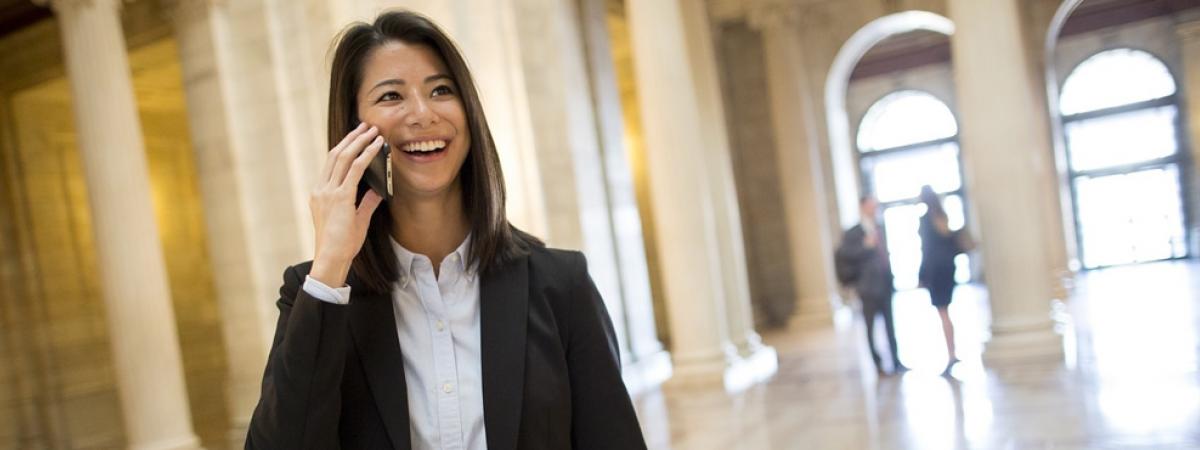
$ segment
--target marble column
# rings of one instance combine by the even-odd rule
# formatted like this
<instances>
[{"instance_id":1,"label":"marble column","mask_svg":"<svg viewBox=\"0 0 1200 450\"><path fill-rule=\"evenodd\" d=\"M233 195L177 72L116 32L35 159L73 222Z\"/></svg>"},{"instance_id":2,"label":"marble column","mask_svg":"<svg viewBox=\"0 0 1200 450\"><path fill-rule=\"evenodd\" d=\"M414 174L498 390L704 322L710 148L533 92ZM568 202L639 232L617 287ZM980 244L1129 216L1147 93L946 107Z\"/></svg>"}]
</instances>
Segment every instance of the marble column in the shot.
<instances>
[{"instance_id":1,"label":"marble column","mask_svg":"<svg viewBox=\"0 0 1200 450\"><path fill-rule=\"evenodd\" d=\"M721 267L726 316L731 340L747 363L746 367L750 378L761 380L773 374L777 368L777 354L773 348L764 346L754 327L743 233L730 148L730 138L726 129L725 110L721 93L709 16L703 0L681 0L682 10L692 72L696 82L702 137L708 144L702 147L705 152L700 159L705 166L709 179L708 187L714 209L717 235L717 252Z\"/></svg>"},{"instance_id":2,"label":"marble column","mask_svg":"<svg viewBox=\"0 0 1200 450\"><path fill-rule=\"evenodd\" d=\"M1180 52L1183 68L1180 78L1182 85L1180 91L1184 97L1182 104L1186 106L1187 127L1191 149L1180 149L1181 152L1191 150L1193 165L1190 169L1192 176L1190 198L1193 203L1200 202L1200 167L1200 11L1192 10L1181 14L1176 27L1176 33L1179 39ZM1190 230L1192 246L1188 252L1193 255L1200 255L1200 208L1192 207L1192 230Z\"/></svg>"},{"instance_id":3,"label":"marble column","mask_svg":"<svg viewBox=\"0 0 1200 450\"><path fill-rule=\"evenodd\" d=\"M644 124L650 186L655 219L663 235L656 238L662 265L675 371L673 381L724 382L726 373L738 360L737 351L730 339L725 317L724 291L717 247L716 225L705 165L694 152L707 144L696 131L702 128L696 95L696 82L690 69L682 12L678 1L631 0L626 4L640 111Z\"/></svg>"},{"instance_id":4,"label":"marble column","mask_svg":"<svg viewBox=\"0 0 1200 450\"><path fill-rule=\"evenodd\" d=\"M633 53L639 105L645 132L645 141L654 218L662 234L656 240L661 261L672 342L675 374L671 384L722 384L729 390L739 389L753 382L731 338L720 234L723 230L716 215L729 212L716 204L713 194L725 181L714 180L710 167L716 146L727 153L727 142L709 142L703 130L707 127L722 127L724 122L708 123L713 117L700 109L713 106L705 97L705 84L713 74L703 74L692 58L697 44L687 25L689 14L704 6L698 1L629 0L626 5Z\"/></svg>"},{"instance_id":5,"label":"marble column","mask_svg":"<svg viewBox=\"0 0 1200 450\"><path fill-rule=\"evenodd\" d=\"M593 104L607 195L607 201L615 248L632 363L625 365L625 381L631 392L636 393L655 388L672 375L670 356L658 337L643 230L642 218L638 209L633 172L624 140L625 135L620 92L618 88L610 34L606 21L606 0L584 0L579 3L579 25L583 38L591 97Z\"/></svg>"},{"instance_id":6,"label":"marble column","mask_svg":"<svg viewBox=\"0 0 1200 450\"><path fill-rule=\"evenodd\" d=\"M271 47L267 5L263 0L248 0L239 2L210 1L206 15L208 34L198 37L211 43L211 55L189 55L185 57L211 58L213 91L208 93L216 97L204 99L206 105L219 111L223 121L210 131L225 133L218 145L225 146L228 157L226 169L236 185L240 195L222 201L238 203L247 257L244 266L251 276L249 288L255 300L248 305L240 305L234 310L254 318L259 324L251 334L239 337L240 344L270 347L277 315L275 302L283 268L312 258L310 236L305 236L303 223L312 221L306 205L299 205L294 199L311 187L298 185L293 170L300 170L299 165L287 162L294 156L286 149L284 115L276 78L275 66L282 63ZM258 343L250 344L249 339L257 339Z\"/></svg>"},{"instance_id":7,"label":"marble column","mask_svg":"<svg viewBox=\"0 0 1200 450\"><path fill-rule=\"evenodd\" d=\"M832 265L832 250L835 244L827 226L829 222L822 169L814 119L815 102L807 90L808 82L800 30L803 16L804 5L784 0L760 0L751 4L748 11L748 23L762 33L763 39L771 113L779 162L780 178L788 231L788 245L792 258L798 305L792 323L803 325L828 325L833 323L833 305L838 304Z\"/></svg>"},{"instance_id":8,"label":"marble column","mask_svg":"<svg viewBox=\"0 0 1200 450\"><path fill-rule=\"evenodd\" d=\"M1045 179L1053 176L1051 143L1046 125L1027 112L1041 109L1034 83L1031 57L1023 46L1017 0L949 0L948 8L957 30L951 38L961 129L960 136L966 175L978 213L992 321L990 339L985 346L984 361L990 364L1012 360L1059 359L1063 358L1062 337L1055 332L1051 314L1051 300L1055 294L1048 280L1054 269L1045 248L1048 242L1041 205L1048 196L1052 196Z\"/></svg>"},{"instance_id":9,"label":"marble column","mask_svg":"<svg viewBox=\"0 0 1200 450\"><path fill-rule=\"evenodd\" d=\"M282 267L277 268L272 280L267 272L256 275L256 268L265 266L249 225L253 217L253 196L243 178L248 174L236 152L237 146L230 128L228 105L223 94L230 67L219 64L213 1L208 0L179 0L169 4L178 42L184 89L188 107L189 129L203 204L209 248L227 364L226 399L231 424L226 437L232 449L243 446L251 415L260 395L262 373L268 353L275 320L274 292L281 280Z\"/></svg>"},{"instance_id":10,"label":"marble column","mask_svg":"<svg viewBox=\"0 0 1200 450\"><path fill-rule=\"evenodd\" d=\"M623 299L604 169L578 20L579 14L571 3L554 0L515 0L513 4L526 90L535 94L528 97L534 140L548 227L545 239L551 246L580 249L587 255L589 272L603 298L612 319L623 361L627 365L632 356L626 325Z\"/></svg>"},{"instance_id":11,"label":"marble column","mask_svg":"<svg viewBox=\"0 0 1200 450\"><path fill-rule=\"evenodd\" d=\"M50 2L60 25L66 72L69 79L90 208L120 401L128 446L135 449L199 449L199 440L193 431L175 321L169 290L165 263L154 214L144 145L135 103L127 53L116 0L54 0Z\"/></svg>"}]
</instances>

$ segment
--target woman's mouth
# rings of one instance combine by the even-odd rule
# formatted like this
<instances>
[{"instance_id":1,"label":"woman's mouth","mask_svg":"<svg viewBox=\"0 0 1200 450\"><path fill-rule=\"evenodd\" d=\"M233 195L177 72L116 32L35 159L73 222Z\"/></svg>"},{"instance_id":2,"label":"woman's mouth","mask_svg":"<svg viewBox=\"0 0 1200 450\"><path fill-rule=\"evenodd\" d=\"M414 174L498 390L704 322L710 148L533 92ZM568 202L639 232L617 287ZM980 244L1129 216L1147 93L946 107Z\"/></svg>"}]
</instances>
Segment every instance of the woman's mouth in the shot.
<instances>
[{"instance_id":1,"label":"woman's mouth","mask_svg":"<svg viewBox=\"0 0 1200 450\"><path fill-rule=\"evenodd\" d=\"M427 162L439 159L444 155L450 141L447 139L427 139L423 140L413 140L406 142L398 147L407 159L417 162Z\"/></svg>"}]
</instances>

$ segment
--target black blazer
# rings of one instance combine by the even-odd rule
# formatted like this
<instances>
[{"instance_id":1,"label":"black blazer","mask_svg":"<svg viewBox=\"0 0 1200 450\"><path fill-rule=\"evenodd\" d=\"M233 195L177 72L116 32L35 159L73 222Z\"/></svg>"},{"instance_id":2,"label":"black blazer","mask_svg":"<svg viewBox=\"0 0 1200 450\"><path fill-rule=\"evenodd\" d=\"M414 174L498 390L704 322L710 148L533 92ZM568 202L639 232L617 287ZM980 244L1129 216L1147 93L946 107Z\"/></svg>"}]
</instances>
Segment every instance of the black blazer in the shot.
<instances>
[{"instance_id":1,"label":"black blazer","mask_svg":"<svg viewBox=\"0 0 1200 450\"><path fill-rule=\"evenodd\" d=\"M646 449L631 400L621 377L616 339L608 313L587 271L582 253L535 247L530 253L480 277L480 314L484 420L488 450L543 449ZM390 294L354 294L349 305L336 305L313 298L301 288L312 262L308 262L286 269L278 303L280 314L263 381L261 397L252 417L245 447L249 449L411 449L405 376ZM351 276L352 292L360 292Z\"/></svg>"},{"instance_id":2,"label":"black blazer","mask_svg":"<svg viewBox=\"0 0 1200 450\"><path fill-rule=\"evenodd\" d=\"M855 289L861 299L866 301L889 300L894 292L894 276L890 265L889 254L887 250L886 231L883 226L877 226L877 235L879 240L875 247L869 248L865 246L866 231L861 224L851 228L844 233L842 241L835 254L837 264L846 264L854 266L852 270L857 277L850 283Z\"/></svg>"}]
</instances>

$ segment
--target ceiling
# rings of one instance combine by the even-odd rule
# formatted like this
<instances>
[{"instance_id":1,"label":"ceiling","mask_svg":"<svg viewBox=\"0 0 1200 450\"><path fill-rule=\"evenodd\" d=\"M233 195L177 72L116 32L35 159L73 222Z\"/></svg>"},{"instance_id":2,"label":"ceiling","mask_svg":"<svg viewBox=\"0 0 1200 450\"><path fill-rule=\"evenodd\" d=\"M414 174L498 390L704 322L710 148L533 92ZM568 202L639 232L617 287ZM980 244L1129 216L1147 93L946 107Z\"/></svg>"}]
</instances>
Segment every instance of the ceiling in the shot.
<instances>
[{"instance_id":1,"label":"ceiling","mask_svg":"<svg viewBox=\"0 0 1200 450\"><path fill-rule=\"evenodd\" d=\"M915 67L950 61L950 43L948 35L925 30L919 30L891 36L873 47L861 58L851 75L851 79L860 79Z\"/></svg>"},{"instance_id":2,"label":"ceiling","mask_svg":"<svg viewBox=\"0 0 1200 450\"><path fill-rule=\"evenodd\" d=\"M874 47L861 59L851 76L852 80L885 74L927 65L947 62L951 60L950 44L947 36L927 31L916 31L890 37ZM1109 27L1175 14L1187 9L1200 7L1200 0L1084 0L1071 14L1062 29L1060 36L1075 35Z\"/></svg>"},{"instance_id":3,"label":"ceiling","mask_svg":"<svg viewBox=\"0 0 1200 450\"><path fill-rule=\"evenodd\" d=\"M34 5L31 0L0 0L0 37L1 37L37 21L51 16L50 8Z\"/></svg>"}]
</instances>

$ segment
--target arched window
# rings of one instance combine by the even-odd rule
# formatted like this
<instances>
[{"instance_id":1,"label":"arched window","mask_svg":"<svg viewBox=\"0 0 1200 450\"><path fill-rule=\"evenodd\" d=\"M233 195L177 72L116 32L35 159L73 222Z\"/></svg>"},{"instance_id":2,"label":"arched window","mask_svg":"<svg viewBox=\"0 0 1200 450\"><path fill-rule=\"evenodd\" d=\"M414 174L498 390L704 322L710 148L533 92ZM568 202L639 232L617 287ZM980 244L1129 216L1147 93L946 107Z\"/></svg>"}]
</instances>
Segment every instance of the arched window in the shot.
<instances>
[{"instance_id":1,"label":"arched window","mask_svg":"<svg viewBox=\"0 0 1200 450\"><path fill-rule=\"evenodd\" d=\"M1081 259L1085 267L1090 268L1182 257L1186 256L1185 215L1183 211L1181 172L1179 166L1179 108L1176 96L1176 82L1165 64L1149 52L1134 49L1122 48L1100 52L1084 60L1066 78L1059 101L1065 137Z\"/></svg>"},{"instance_id":2,"label":"arched window","mask_svg":"<svg viewBox=\"0 0 1200 450\"><path fill-rule=\"evenodd\" d=\"M860 123L856 139L863 179L868 189L878 198L887 230L887 239L897 290L910 289L918 286L918 271L921 260L921 242L918 234L919 220L926 210L917 198L921 187L928 184L944 196L944 203L952 228L960 228L964 222L964 204L958 142L958 126L953 114L946 104L929 93L915 90L900 90L884 96L869 108ZM956 278L967 282L970 272L966 257L961 258Z\"/></svg>"}]
</instances>

